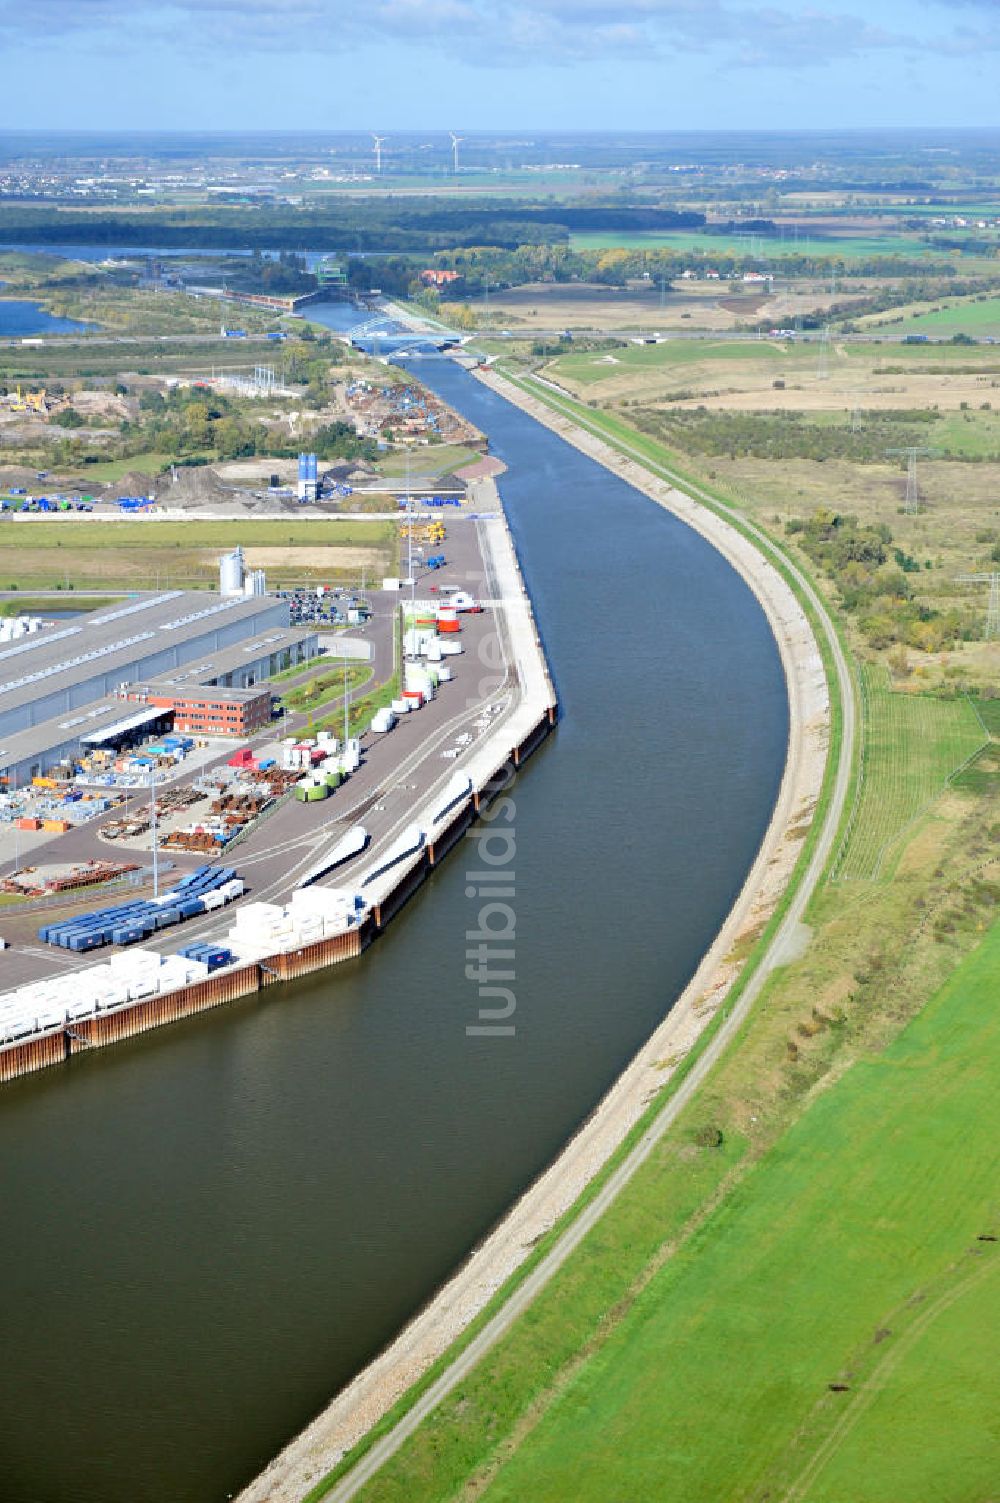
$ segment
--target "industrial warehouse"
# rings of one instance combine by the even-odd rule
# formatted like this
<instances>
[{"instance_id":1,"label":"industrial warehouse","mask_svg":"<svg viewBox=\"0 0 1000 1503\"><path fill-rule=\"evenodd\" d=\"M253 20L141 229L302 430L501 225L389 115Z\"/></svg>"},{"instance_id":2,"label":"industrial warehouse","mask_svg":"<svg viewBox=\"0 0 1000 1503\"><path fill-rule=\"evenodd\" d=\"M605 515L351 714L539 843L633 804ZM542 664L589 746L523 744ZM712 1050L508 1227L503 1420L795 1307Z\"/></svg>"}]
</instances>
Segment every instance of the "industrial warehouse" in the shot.
<instances>
[{"instance_id":1,"label":"industrial warehouse","mask_svg":"<svg viewBox=\"0 0 1000 1503\"><path fill-rule=\"evenodd\" d=\"M19 676L0 688L0 809L15 859L1 886L13 901L0 942L0 1080L6 1080L358 955L385 926L505 782L505 769L529 754L556 721L556 699L495 487L482 492L490 511L456 521L451 530L430 519L430 558L410 538L408 600L398 578L385 578L356 613L366 637L351 636L353 623L322 638L316 623L289 624L293 600L267 594L262 574L246 572L240 548L220 559L219 592L151 592L50 625L24 617L0 645ZM470 591L487 582L491 599L483 604ZM326 717L313 726L312 699ZM110 957L94 965L94 949Z\"/></svg>"},{"instance_id":2,"label":"industrial warehouse","mask_svg":"<svg viewBox=\"0 0 1000 1503\"><path fill-rule=\"evenodd\" d=\"M140 733L175 727L206 734L246 735L265 726L270 717L270 693L253 687L279 672L318 655L318 634L307 628L290 628L289 602L257 593L228 593L214 599L201 592L171 591L138 595L120 607L82 615L71 623L36 627L8 645L0 645L0 672L13 675L0 684L0 773L10 786L32 780L84 747L128 745ZM232 589L233 564L223 560L223 583ZM258 589L261 581L251 574L250 583Z\"/></svg>"}]
</instances>

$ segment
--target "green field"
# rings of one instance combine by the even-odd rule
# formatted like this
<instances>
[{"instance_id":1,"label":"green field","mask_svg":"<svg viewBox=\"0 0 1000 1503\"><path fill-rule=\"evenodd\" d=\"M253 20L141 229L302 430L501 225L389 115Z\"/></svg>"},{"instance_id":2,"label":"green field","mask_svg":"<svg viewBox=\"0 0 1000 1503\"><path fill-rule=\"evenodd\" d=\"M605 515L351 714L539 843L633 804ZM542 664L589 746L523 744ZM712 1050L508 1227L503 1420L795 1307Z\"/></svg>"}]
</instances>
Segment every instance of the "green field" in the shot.
<instances>
[{"instance_id":1,"label":"green field","mask_svg":"<svg viewBox=\"0 0 1000 1503\"><path fill-rule=\"evenodd\" d=\"M1000 1468L1000 1386L993 1340L1000 1315L1000 1250L978 1236L1000 1234L992 1145L1000 1131L1000 1012L995 1005L1000 925L885 1054L861 1062L820 1098L680 1252L655 1274L613 1336L570 1377L509 1459L502 1452L478 1496L496 1503L555 1500L677 1499L687 1503L717 1503L721 1499L795 1499L807 1503L984 1503L993 1497ZM408 1499L431 1498L415 1478ZM393 1496L376 1485L364 1497Z\"/></svg>"},{"instance_id":2,"label":"green field","mask_svg":"<svg viewBox=\"0 0 1000 1503\"><path fill-rule=\"evenodd\" d=\"M8 521L0 527L0 589L21 590L212 588L216 584L219 553L239 543L249 552L250 567L264 566L272 586L300 582L355 582L366 568L369 579L376 571L388 572L398 557L398 534L392 522L355 520L306 523L298 521L210 521L108 520L68 516L56 521ZM255 557L252 549L268 550Z\"/></svg>"},{"instance_id":3,"label":"green field","mask_svg":"<svg viewBox=\"0 0 1000 1503\"><path fill-rule=\"evenodd\" d=\"M977 714L967 700L943 700L924 695L898 693L891 689L886 668L864 664L861 669L864 711L864 737L862 774L847 839L838 856L832 879L871 881L890 874L895 845L899 837L943 789L950 777L981 749L987 737Z\"/></svg>"},{"instance_id":4,"label":"green field","mask_svg":"<svg viewBox=\"0 0 1000 1503\"><path fill-rule=\"evenodd\" d=\"M244 546L377 546L394 542L396 531L393 521L332 521L302 522L277 519L270 521L189 521L159 520L153 517L144 520L84 519L68 516L62 520L21 522L0 528L0 549L43 548L102 549L135 548L149 551L174 547L232 547L237 540Z\"/></svg>"},{"instance_id":5,"label":"green field","mask_svg":"<svg viewBox=\"0 0 1000 1503\"><path fill-rule=\"evenodd\" d=\"M943 455L997 459L1000 455L1000 410L986 412L979 410L973 412L949 414L926 428L926 443L941 450Z\"/></svg>"},{"instance_id":6,"label":"green field","mask_svg":"<svg viewBox=\"0 0 1000 1503\"><path fill-rule=\"evenodd\" d=\"M885 256L947 258L947 252L933 250L923 240L913 236L895 235L824 238L775 239L724 234L705 234L697 231L655 232L612 231L572 234L569 241L573 248L583 250L611 248L674 250L678 253L704 252L707 257L729 255L740 258L776 259L795 255L838 260L863 259Z\"/></svg>"},{"instance_id":7,"label":"green field","mask_svg":"<svg viewBox=\"0 0 1000 1503\"><path fill-rule=\"evenodd\" d=\"M156 477L168 467L173 456L168 453L147 451L130 457L87 466L80 469L88 482L99 483L119 481L124 475L134 472L139 472L151 478Z\"/></svg>"},{"instance_id":8,"label":"green field","mask_svg":"<svg viewBox=\"0 0 1000 1503\"><path fill-rule=\"evenodd\" d=\"M717 361L768 361L778 365L802 352L800 348L761 340L729 341L667 339L658 344L630 346L612 351L613 359L597 353L570 353L557 357L546 369L557 380L562 376L582 384L595 384L629 371L657 370ZM813 363L816 357L814 350L804 352Z\"/></svg>"},{"instance_id":9,"label":"green field","mask_svg":"<svg viewBox=\"0 0 1000 1503\"><path fill-rule=\"evenodd\" d=\"M388 479L404 480L408 472L413 481L422 476L435 478L449 473L481 458L480 452L460 445L432 444L414 449L408 453L402 450L390 450L380 456L378 466L381 474Z\"/></svg>"},{"instance_id":10,"label":"green field","mask_svg":"<svg viewBox=\"0 0 1000 1503\"><path fill-rule=\"evenodd\" d=\"M917 314L906 319L904 327L905 332L952 334L962 332L975 336L991 336L1000 337L1000 296L984 299L964 299L932 311Z\"/></svg>"}]
</instances>

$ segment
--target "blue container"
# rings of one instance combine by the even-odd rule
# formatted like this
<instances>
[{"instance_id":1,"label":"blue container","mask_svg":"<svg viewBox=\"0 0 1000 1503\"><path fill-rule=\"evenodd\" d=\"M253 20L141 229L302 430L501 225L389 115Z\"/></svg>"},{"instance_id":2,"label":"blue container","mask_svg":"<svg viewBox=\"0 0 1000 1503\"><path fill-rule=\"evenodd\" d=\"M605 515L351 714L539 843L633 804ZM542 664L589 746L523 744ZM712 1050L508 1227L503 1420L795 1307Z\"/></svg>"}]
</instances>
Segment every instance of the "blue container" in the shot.
<instances>
[{"instance_id":1,"label":"blue container","mask_svg":"<svg viewBox=\"0 0 1000 1503\"><path fill-rule=\"evenodd\" d=\"M165 907L160 909L153 920L154 928L158 930L175 925L179 922L181 916L179 910L174 907Z\"/></svg>"},{"instance_id":2,"label":"blue container","mask_svg":"<svg viewBox=\"0 0 1000 1503\"><path fill-rule=\"evenodd\" d=\"M183 899L178 905L178 910L181 920L193 917L206 911L203 903L200 898Z\"/></svg>"}]
</instances>

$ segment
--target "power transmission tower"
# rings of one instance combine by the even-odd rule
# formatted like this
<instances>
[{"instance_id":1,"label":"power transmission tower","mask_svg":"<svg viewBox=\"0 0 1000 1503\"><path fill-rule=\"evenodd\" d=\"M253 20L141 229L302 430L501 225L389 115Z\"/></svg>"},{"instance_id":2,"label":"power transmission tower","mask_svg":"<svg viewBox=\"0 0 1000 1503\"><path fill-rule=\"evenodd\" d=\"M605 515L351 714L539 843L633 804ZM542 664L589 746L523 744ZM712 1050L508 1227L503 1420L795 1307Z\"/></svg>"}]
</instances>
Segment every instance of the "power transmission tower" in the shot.
<instances>
[{"instance_id":1,"label":"power transmission tower","mask_svg":"<svg viewBox=\"0 0 1000 1503\"><path fill-rule=\"evenodd\" d=\"M917 460L919 456L933 456L936 451L930 448L921 446L908 446L899 448L891 448L886 451L886 455L905 455L907 459L907 476L905 510L906 514L914 515L918 513L920 504L917 482Z\"/></svg>"},{"instance_id":2,"label":"power transmission tower","mask_svg":"<svg viewBox=\"0 0 1000 1503\"><path fill-rule=\"evenodd\" d=\"M1000 571L956 576L956 582L975 584L989 584L989 592L986 621L985 638L989 640L1000 637Z\"/></svg>"},{"instance_id":3,"label":"power transmission tower","mask_svg":"<svg viewBox=\"0 0 1000 1503\"><path fill-rule=\"evenodd\" d=\"M857 434L861 427L862 414L858 397L855 395L852 402L852 406L850 416L850 430L852 434Z\"/></svg>"},{"instance_id":4,"label":"power transmission tower","mask_svg":"<svg viewBox=\"0 0 1000 1503\"><path fill-rule=\"evenodd\" d=\"M824 325L822 330L818 355L817 375L819 380L826 380L829 376L829 355L830 333L829 325Z\"/></svg>"}]
</instances>

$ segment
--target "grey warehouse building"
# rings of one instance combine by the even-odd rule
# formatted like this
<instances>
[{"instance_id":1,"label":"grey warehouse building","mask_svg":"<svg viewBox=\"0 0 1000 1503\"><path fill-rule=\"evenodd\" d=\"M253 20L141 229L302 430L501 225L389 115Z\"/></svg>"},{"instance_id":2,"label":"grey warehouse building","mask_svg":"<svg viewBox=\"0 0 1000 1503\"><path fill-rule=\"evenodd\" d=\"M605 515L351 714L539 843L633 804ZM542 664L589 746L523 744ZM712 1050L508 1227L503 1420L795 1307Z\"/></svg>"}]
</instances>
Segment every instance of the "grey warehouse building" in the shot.
<instances>
[{"instance_id":1,"label":"grey warehouse building","mask_svg":"<svg viewBox=\"0 0 1000 1503\"><path fill-rule=\"evenodd\" d=\"M21 784L79 749L84 738L128 715L128 705L117 695L126 683L157 681L249 687L294 664L317 656L318 640L314 630L289 628L289 603L263 595L220 600L203 592L175 591L132 598L126 604L43 629L0 650L0 772Z\"/></svg>"},{"instance_id":2,"label":"grey warehouse building","mask_svg":"<svg viewBox=\"0 0 1000 1503\"><path fill-rule=\"evenodd\" d=\"M160 678L199 658L289 624L288 602L266 597L243 596L222 600L199 592L173 591L163 594L147 594L120 606L46 628L0 650L0 739L113 694L123 682Z\"/></svg>"}]
</instances>

